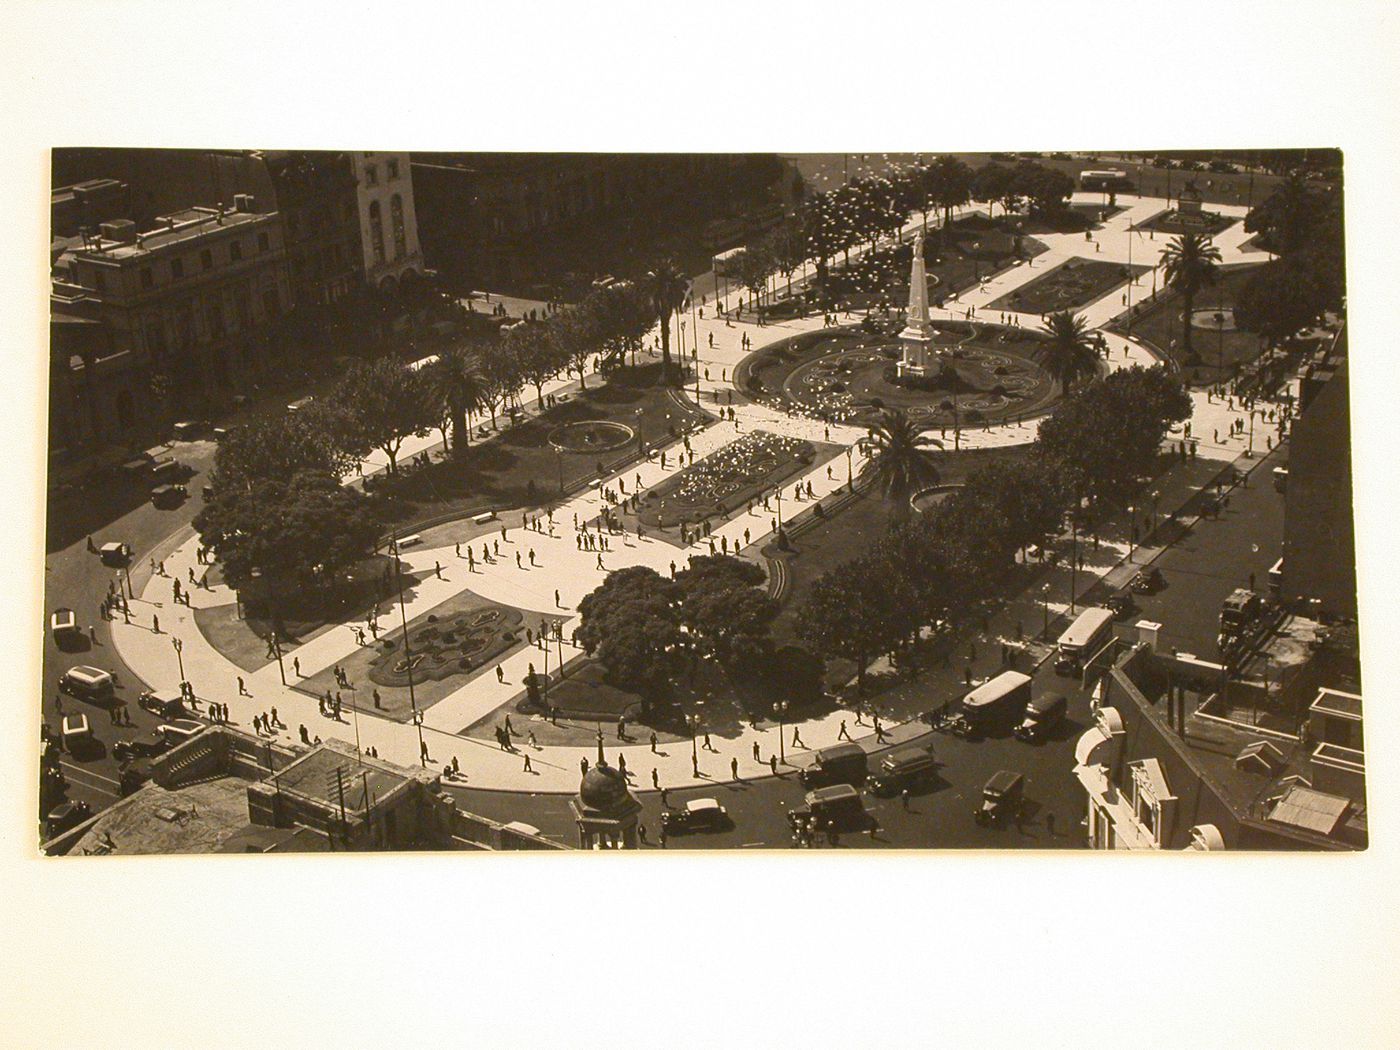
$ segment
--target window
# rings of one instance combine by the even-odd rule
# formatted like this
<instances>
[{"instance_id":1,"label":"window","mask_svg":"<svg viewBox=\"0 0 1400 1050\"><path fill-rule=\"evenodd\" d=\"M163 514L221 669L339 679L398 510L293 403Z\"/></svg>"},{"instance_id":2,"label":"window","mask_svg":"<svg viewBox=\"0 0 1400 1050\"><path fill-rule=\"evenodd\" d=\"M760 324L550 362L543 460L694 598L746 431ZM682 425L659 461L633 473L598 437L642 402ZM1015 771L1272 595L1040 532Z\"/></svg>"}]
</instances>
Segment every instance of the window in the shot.
<instances>
[{"instance_id":1,"label":"window","mask_svg":"<svg viewBox=\"0 0 1400 1050\"><path fill-rule=\"evenodd\" d=\"M211 270L213 266L212 250L207 248L202 250L200 254L201 268L205 271Z\"/></svg>"},{"instance_id":2,"label":"window","mask_svg":"<svg viewBox=\"0 0 1400 1050\"><path fill-rule=\"evenodd\" d=\"M177 258L171 260L171 271L173 279L178 280L184 276L182 259Z\"/></svg>"},{"instance_id":3,"label":"window","mask_svg":"<svg viewBox=\"0 0 1400 1050\"><path fill-rule=\"evenodd\" d=\"M154 285L153 272L149 266L140 269L140 281L142 289L151 289Z\"/></svg>"},{"instance_id":4,"label":"window","mask_svg":"<svg viewBox=\"0 0 1400 1050\"><path fill-rule=\"evenodd\" d=\"M400 194L395 194L391 200L391 215L396 259L403 259L406 254L406 239L402 200Z\"/></svg>"},{"instance_id":5,"label":"window","mask_svg":"<svg viewBox=\"0 0 1400 1050\"><path fill-rule=\"evenodd\" d=\"M242 252L241 241L234 240L230 243L229 248L231 260L236 262L242 260Z\"/></svg>"},{"instance_id":6,"label":"window","mask_svg":"<svg viewBox=\"0 0 1400 1050\"><path fill-rule=\"evenodd\" d=\"M394 180L399 177L399 164L397 158L390 158L387 162L387 179Z\"/></svg>"},{"instance_id":7,"label":"window","mask_svg":"<svg viewBox=\"0 0 1400 1050\"><path fill-rule=\"evenodd\" d=\"M269 235L266 231L259 233L258 242L260 252L267 252L270 248L270 240Z\"/></svg>"},{"instance_id":8,"label":"window","mask_svg":"<svg viewBox=\"0 0 1400 1050\"><path fill-rule=\"evenodd\" d=\"M372 164L365 167L365 176L367 185L372 187L378 185L377 166Z\"/></svg>"},{"instance_id":9,"label":"window","mask_svg":"<svg viewBox=\"0 0 1400 1050\"><path fill-rule=\"evenodd\" d=\"M385 259L385 252L380 203L376 200L371 202L369 209L370 235L372 251L375 263L383 263Z\"/></svg>"}]
</instances>

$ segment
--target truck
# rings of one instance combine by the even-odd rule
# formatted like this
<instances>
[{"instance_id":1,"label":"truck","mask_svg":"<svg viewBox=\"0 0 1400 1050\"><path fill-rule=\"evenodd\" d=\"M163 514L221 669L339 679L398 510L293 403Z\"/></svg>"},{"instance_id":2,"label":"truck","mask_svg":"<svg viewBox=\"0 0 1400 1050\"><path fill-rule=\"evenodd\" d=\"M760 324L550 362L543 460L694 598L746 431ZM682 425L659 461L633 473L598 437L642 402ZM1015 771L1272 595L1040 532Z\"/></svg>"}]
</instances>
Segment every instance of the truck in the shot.
<instances>
[{"instance_id":1,"label":"truck","mask_svg":"<svg viewBox=\"0 0 1400 1050\"><path fill-rule=\"evenodd\" d=\"M1114 613L1111 609L1100 607L1091 607L1082 611L1058 639L1055 669L1057 673L1067 675L1079 673L1085 662L1095 654L1107 641L1113 630Z\"/></svg>"},{"instance_id":2,"label":"truck","mask_svg":"<svg viewBox=\"0 0 1400 1050\"><path fill-rule=\"evenodd\" d=\"M1218 644L1223 649L1232 645L1248 632L1262 614L1263 604L1261 597L1252 590L1245 588L1235 588L1223 602L1219 616L1219 633Z\"/></svg>"},{"instance_id":3,"label":"truck","mask_svg":"<svg viewBox=\"0 0 1400 1050\"><path fill-rule=\"evenodd\" d=\"M1008 670L998 675L974 689L963 698L961 705L963 714L972 732L984 735L995 729L1012 727L1021 717L1031 699L1032 679L1024 673Z\"/></svg>"},{"instance_id":4,"label":"truck","mask_svg":"<svg viewBox=\"0 0 1400 1050\"><path fill-rule=\"evenodd\" d=\"M856 743L841 743L817 751L811 765L799 771L799 778L804 786L812 788L841 783L858 785L865 780L868 769L868 759L864 750Z\"/></svg>"}]
</instances>

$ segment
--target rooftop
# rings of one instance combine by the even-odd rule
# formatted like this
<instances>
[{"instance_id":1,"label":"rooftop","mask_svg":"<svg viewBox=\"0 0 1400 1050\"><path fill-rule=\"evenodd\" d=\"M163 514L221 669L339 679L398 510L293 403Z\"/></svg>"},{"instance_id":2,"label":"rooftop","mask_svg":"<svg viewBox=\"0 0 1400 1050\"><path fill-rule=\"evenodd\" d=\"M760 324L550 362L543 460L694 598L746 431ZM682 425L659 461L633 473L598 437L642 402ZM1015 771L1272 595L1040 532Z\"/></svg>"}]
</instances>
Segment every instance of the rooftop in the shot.
<instances>
[{"instance_id":1,"label":"rooftop","mask_svg":"<svg viewBox=\"0 0 1400 1050\"><path fill-rule=\"evenodd\" d=\"M227 840L249 828L247 790L251 781L235 776L227 776L169 791L152 782L102 813L70 852L75 856L91 853L132 855L205 853L219 850Z\"/></svg>"},{"instance_id":2,"label":"rooftop","mask_svg":"<svg viewBox=\"0 0 1400 1050\"><path fill-rule=\"evenodd\" d=\"M221 216L218 209L199 206L184 209L159 218L165 225L140 233L133 243L98 237L71 246L69 250L86 257L125 260L184 243L196 241L213 233L242 225L257 223L268 219L275 214L225 210Z\"/></svg>"},{"instance_id":3,"label":"rooftop","mask_svg":"<svg viewBox=\"0 0 1400 1050\"><path fill-rule=\"evenodd\" d=\"M323 805L334 807L339 805L342 784L346 811L362 812L392 792L415 779L408 771L398 771L388 763L323 746L312 751L277 774L271 781L279 790L311 799Z\"/></svg>"}]
</instances>

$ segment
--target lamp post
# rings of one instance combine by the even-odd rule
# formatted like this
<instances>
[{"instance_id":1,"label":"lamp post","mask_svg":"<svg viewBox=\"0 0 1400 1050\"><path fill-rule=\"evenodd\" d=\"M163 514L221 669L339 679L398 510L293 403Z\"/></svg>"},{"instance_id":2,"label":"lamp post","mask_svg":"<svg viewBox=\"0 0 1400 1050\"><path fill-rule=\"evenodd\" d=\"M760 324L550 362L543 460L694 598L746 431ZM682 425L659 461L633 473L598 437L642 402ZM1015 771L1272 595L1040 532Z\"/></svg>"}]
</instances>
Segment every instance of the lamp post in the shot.
<instances>
[{"instance_id":1,"label":"lamp post","mask_svg":"<svg viewBox=\"0 0 1400 1050\"><path fill-rule=\"evenodd\" d=\"M1131 563L1133 559L1133 555L1136 545L1135 537L1136 527L1135 513L1137 508L1130 504L1127 509L1129 514L1129 529L1130 545L1127 560Z\"/></svg>"},{"instance_id":2,"label":"lamp post","mask_svg":"<svg viewBox=\"0 0 1400 1050\"><path fill-rule=\"evenodd\" d=\"M412 716L420 745L420 763L426 769L425 747L423 739L421 713L417 710L413 679L413 665L407 625L403 590L402 567L398 552L397 536L396 532L391 536L390 553L394 561L394 573L397 585L397 592L403 636L403 649Z\"/></svg>"},{"instance_id":3,"label":"lamp post","mask_svg":"<svg viewBox=\"0 0 1400 1050\"><path fill-rule=\"evenodd\" d=\"M781 529L783 524L781 514L782 496L781 485L779 485L775 491L775 496L777 509L776 520L778 529Z\"/></svg>"},{"instance_id":4,"label":"lamp post","mask_svg":"<svg viewBox=\"0 0 1400 1050\"><path fill-rule=\"evenodd\" d=\"M848 492L853 493L853 454L854 446L848 446L846 450L846 454L848 462Z\"/></svg>"},{"instance_id":5,"label":"lamp post","mask_svg":"<svg viewBox=\"0 0 1400 1050\"><path fill-rule=\"evenodd\" d=\"M185 681L185 675L183 670L182 653L183 644L181 639L172 636L171 643L177 657L177 665L179 673L179 678L182 683Z\"/></svg>"},{"instance_id":6,"label":"lamp post","mask_svg":"<svg viewBox=\"0 0 1400 1050\"><path fill-rule=\"evenodd\" d=\"M1043 627L1042 636L1048 636L1048 626L1049 622L1048 611L1050 584L1048 580L1042 587Z\"/></svg>"},{"instance_id":7,"label":"lamp post","mask_svg":"<svg viewBox=\"0 0 1400 1050\"><path fill-rule=\"evenodd\" d=\"M700 723L699 713L690 713L685 716L692 740L693 776L698 778L698 743L697 736Z\"/></svg>"},{"instance_id":8,"label":"lamp post","mask_svg":"<svg viewBox=\"0 0 1400 1050\"><path fill-rule=\"evenodd\" d=\"M774 712L777 718L779 731L780 763L786 765L785 753L783 737L784 724L784 716L788 709L789 705L787 701L779 701L774 704Z\"/></svg>"},{"instance_id":9,"label":"lamp post","mask_svg":"<svg viewBox=\"0 0 1400 1050\"><path fill-rule=\"evenodd\" d=\"M287 686L280 636L275 623L271 629L271 639L275 657L277 661L282 685Z\"/></svg>"}]
</instances>

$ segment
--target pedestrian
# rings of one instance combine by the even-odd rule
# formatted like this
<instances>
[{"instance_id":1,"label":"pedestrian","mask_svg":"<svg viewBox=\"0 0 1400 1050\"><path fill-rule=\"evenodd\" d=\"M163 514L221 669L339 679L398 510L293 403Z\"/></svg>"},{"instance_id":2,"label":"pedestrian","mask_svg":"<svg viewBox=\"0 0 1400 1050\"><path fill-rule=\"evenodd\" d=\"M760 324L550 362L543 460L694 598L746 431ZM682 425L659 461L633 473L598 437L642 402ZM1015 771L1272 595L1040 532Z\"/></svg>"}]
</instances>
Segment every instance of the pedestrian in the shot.
<instances>
[{"instance_id":1,"label":"pedestrian","mask_svg":"<svg viewBox=\"0 0 1400 1050\"><path fill-rule=\"evenodd\" d=\"M847 724L845 720L841 720L838 733L838 740L851 740L847 727Z\"/></svg>"},{"instance_id":2,"label":"pedestrian","mask_svg":"<svg viewBox=\"0 0 1400 1050\"><path fill-rule=\"evenodd\" d=\"M791 746L798 747L806 747L801 741L799 727L794 726L792 742Z\"/></svg>"},{"instance_id":3,"label":"pedestrian","mask_svg":"<svg viewBox=\"0 0 1400 1050\"><path fill-rule=\"evenodd\" d=\"M153 633L157 634L161 634L159 623L158 615L153 614Z\"/></svg>"},{"instance_id":4,"label":"pedestrian","mask_svg":"<svg viewBox=\"0 0 1400 1050\"><path fill-rule=\"evenodd\" d=\"M270 711L271 719L271 723L275 726L281 726L282 724L279 719L276 707L272 706Z\"/></svg>"},{"instance_id":5,"label":"pedestrian","mask_svg":"<svg viewBox=\"0 0 1400 1050\"><path fill-rule=\"evenodd\" d=\"M94 625L89 624L87 630L88 636L91 644L96 645L97 643L95 629Z\"/></svg>"},{"instance_id":6,"label":"pedestrian","mask_svg":"<svg viewBox=\"0 0 1400 1050\"><path fill-rule=\"evenodd\" d=\"M905 811L909 811L910 801L910 790L906 786L901 792L901 801L902 807Z\"/></svg>"},{"instance_id":7,"label":"pedestrian","mask_svg":"<svg viewBox=\"0 0 1400 1050\"><path fill-rule=\"evenodd\" d=\"M761 762L761 755L759 742L755 741L752 746L753 758L754 762Z\"/></svg>"},{"instance_id":8,"label":"pedestrian","mask_svg":"<svg viewBox=\"0 0 1400 1050\"><path fill-rule=\"evenodd\" d=\"M429 750L426 741L422 741L420 744L420 760L425 766L429 759ZM339 713L337 709L337 718Z\"/></svg>"},{"instance_id":9,"label":"pedestrian","mask_svg":"<svg viewBox=\"0 0 1400 1050\"><path fill-rule=\"evenodd\" d=\"M620 740L626 740L625 729L625 717L619 717L616 728L617 738Z\"/></svg>"},{"instance_id":10,"label":"pedestrian","mask_svg":"<svg viewBox=\"0 0 1400 1050\"><path fill-rule=\"evenodd\" d=\"M650 749L653 754L658 753L657 750L658 738L655 732L650 733Z\"/></svg>"},{"instance_id":11,"label":"pedestrian","mask_svg":"<svg viewBox=\"0 0 1400 1050\"><path fill-rule=\"evenodd\" d=\"M625 779L627 775L625 756L622 752L619 752L618 757L618 769Z\"/></svg>"},{"instance_id":12,"label":"pedestrian","mask_svg":"<svg viewBox=\"0 0 1400 1050\"><path fill-rule=\"evenodd\" d=\"M589 762L586 756L583 756L580 760L581 773L585 775L587 774L589 766Z\"/></svg>"},{"instance_id":13,"label":"pedestrian","mask_svg":"<svg viewBox=\"0 0 1400 1050\"><path fill-rule=\"evenodd\" d=\"M647 844L647 832L645 824L639 824L637 830L639 843L644 846Z\"/></svg>"},{"instance_id":14,"label":"pedestrian","mask_svg":"<svg viewBox=\"0 0 1400 1050\"><path fill-rule=\"evenodd\" d=\"M660 789L659 780L659 776L657 768L654 767L651 772L651 780L654 789ZM664 805L664 798L663 803Z\"/></svg>"},{"instance_id":15,"label":"pedestrian","mask_svg":"<svg viewBox=\"0 0 1400 1050\"><path fill-rule=\"evenodd\" d=\"M301 677L299 662L299 658L294 656L293 660L293 664L294 674L299 677Z\"/></svg>"},{"instance_id":16,"label":"pedestrian","mask_svg":"<svg viewBox=\"0 0 1400 1050\"><path fill-rule=\"evenodd\" d=\"M561 607L560 592L558 589L555 589L554 594L555 607Z\"/></svg>"},{"instance_id":17,"label":"pedestrian","mask_svg":"<svg viewBox=\"0 0 1400 1050\"><path fill-rule=\"evenodd\" d=\"M248 695L245 686L244 678L241 676L236 676L237 679L238 695L243 696Z\"/></svg>"},{"instance_id":18,"label":"pedestrian","mask_svg":"<svg viewBox=\"0 0 1400 1050\"><path fill-rule=\"evenodd\" d=\"M496 675L498 679L498 682L503 684L505 680L504 673L502 665L498 664L496 667Z\"/></svg>"},{"instance_id":19,"label":"pedestrian","mask_svg":"<svg viewBox=\"0 0 1400 1050\"><path fill-rule=\"evenodd\" d=\"M523 768L522 771L526 773L533 773L530 754L527 750L524 754Z\"/></svg>"},{"instance_id":20,"label":"pedestrian","mask_svg":"<svg viewBox=\"0 0 1400 1050\"><path fill-rule=\"evenodd\" d=\"M737 757L731 759L731 771L732 779L736 781L739 779L738 767L739 765Z\"/></svg>"},{"instance_id":21,"label":"pedestrian","mask_svg":"<svg viewBox=\"0 0 1400 1050\"><path fill-rule=\"evenodd\" d=\"M771 754L769 760L770 770L773 775L777 775L777 767L778 759L776 754Z\"/></svg>"},{"instance_id":22,"label":"pedestrian","mask_svg":"<svg viewBox=\"0 0 1400 1050\"><path fill-rule=\"evenodd\" d=\"M658 841L660 848L665 849L667 841L667 833L664 825L662 825L658 833Z\"/></svg>"}]
</instances>

